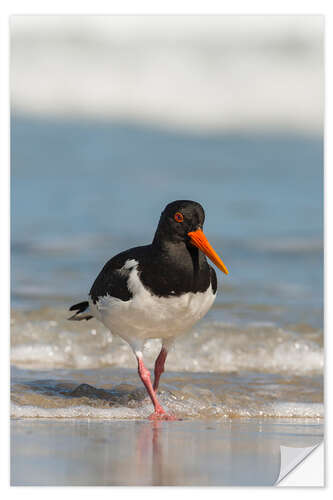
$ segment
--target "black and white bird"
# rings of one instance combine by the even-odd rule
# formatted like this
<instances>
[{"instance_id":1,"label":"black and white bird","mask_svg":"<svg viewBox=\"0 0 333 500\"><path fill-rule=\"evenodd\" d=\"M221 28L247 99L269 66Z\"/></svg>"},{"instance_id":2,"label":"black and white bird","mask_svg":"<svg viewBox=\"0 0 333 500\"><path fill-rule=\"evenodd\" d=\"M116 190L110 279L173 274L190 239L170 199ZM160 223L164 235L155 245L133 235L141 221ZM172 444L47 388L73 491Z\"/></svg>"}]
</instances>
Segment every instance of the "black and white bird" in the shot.
<instances>
[{"instance_id":1,"label":"black and white bird","mask_svg":"<svg viewBox=\"0 0 333 500\"><path fill-rule=\"evenodd\" d=\"M158 401L156 395L167 354L175 338L190 330L210 309L216 297L217 281L215 270L207 263L206 256L224 273L228 274L227 268L209 243L202 230L205 216L202 206L194 201L180 200L168 204L163 211L152 243L148 245L136 247L120 253L107 262L96 279L90 291L88 300L72 306L70 310L76 313L68 319L75 320L88 320L93 317L99 320L114 334L118 335L130 345L137 359L139 375L154 405L154 412L149 418L166 420L175 418L166 413ZM143 360L143 349L145 341L152 338L162 339L162 348L155 362L154 383L152 384L149 371L145 366Z\"/></svg>"}]
</instances>

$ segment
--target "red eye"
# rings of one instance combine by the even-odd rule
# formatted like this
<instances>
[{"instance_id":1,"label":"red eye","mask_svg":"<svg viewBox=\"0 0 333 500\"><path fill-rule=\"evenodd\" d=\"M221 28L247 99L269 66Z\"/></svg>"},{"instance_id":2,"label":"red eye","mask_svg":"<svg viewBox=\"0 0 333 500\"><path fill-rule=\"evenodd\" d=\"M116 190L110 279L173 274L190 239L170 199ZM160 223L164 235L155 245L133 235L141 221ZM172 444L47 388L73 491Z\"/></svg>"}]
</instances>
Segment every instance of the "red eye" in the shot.
<instances>
[{"instance_id":1,"label":"red eye","mask_svg":"<svg viewBox=\"0 0 333 500\"><path fill-rule=\"evenodd\" d=\"M174 218L176 222L183 222L184 218L182 214L180 212L176 212L174 215Z\"/></svg>"}]
</instances>

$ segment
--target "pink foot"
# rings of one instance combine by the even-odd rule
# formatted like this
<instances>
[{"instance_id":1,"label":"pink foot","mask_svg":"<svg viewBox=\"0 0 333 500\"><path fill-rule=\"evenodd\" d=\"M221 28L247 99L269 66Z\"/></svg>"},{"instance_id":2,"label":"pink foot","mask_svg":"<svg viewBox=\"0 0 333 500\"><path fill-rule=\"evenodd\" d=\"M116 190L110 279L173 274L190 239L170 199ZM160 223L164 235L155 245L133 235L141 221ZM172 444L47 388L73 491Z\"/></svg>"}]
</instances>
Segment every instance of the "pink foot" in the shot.
<instances>
[{"instance_id":1,"label":"pink foot","mask_svg":"<svg viewBox=\"0 0 333 500\"><path fill-rule=\"evenodd\" d=\"M146 369L142 360L141 354L137 355L138 363L138 369L139 375L142 381L145 386L153 404L155 409L154 413L149 416L149 419L154 421L163 420L176 420L176 417L167 414L159 403L156 396L155 392L151 383L149 370Z\"/></svg>"},{"instance_id":2,"label":"pink foot","mask_svg":"<svg viewBox=\"0 0 333 500\"><path fill-rule=\"evenodd\" d=\"M166 412L162 411L155 411L155 412L151 414L148 418L150 419L148 420L159 421L173 421L178 419L175 416L167 414Z\"/></svg>"}]
</instances>

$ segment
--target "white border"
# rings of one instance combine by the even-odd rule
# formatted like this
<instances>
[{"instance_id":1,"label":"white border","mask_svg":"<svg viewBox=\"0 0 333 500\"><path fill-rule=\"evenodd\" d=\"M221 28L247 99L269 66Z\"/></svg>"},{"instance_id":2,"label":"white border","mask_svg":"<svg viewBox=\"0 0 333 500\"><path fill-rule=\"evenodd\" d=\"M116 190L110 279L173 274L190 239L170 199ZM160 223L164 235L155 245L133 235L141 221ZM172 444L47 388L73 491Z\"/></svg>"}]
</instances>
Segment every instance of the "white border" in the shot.
<instances>
[{"instance_id":1,"label":"white border","mask_svg":"<svg viewBox=\"0 0 333 500\"><path fill-rule=\"evenodd\" d=\"M8 369L9 350L8 337L9 295L8 291L9 277L9 198L8 194L9 176L9 141L8 118L9 114L8 87L9 62L8 55L8 16L12 14L165 14L293 14L326 14L326 89L333 89L332 73L333 21L331 1L288 0L244 1L235 0L227 2L207 0L170 0L166 1L128 0L117 1L113 0L76 1L62 0L55 2L47 2L39 0L17 1L2 2L0 31L1 95L0 107L1 113L1 173L0 192L1 210L1 231L3 235L1 249L1 316L1 385L2 407L7 403L7 412L1 412L1 460L0 467L3 493L10 496L39 497L49 496L54 497L59 494L66 497L85 499L96 493L102 497L108 498L112 495L124 495L128 493L137 497L154 498L158 495L160 500L179 493L184 498L195 499L207 494L213 497L231 496L245 493L247 498L266 498L267 494L272 495L283 493L284 497L294 497L299 494L305 499L318 494L329 494L330 486L321 490L303 489L287 489L271 488L268 493L266 488L229 488L139 488L122 488L118 491L100 487L94 492L89 488L34 488L9 488L8 386L9 382ZM325 220L326 265L325 274L325 327L326 353L329 349L329 312L327 279L331 270L328 257L332 233L329 229L327 222L329 216L330 202L328 192L332 193L331 176L329 170L329 137L330 97L329 92L326 98L326 145L325 154L326 166L325 177L326 181L325 190L326 213ZM329 363L326 355L326 379L325 388L328 384ZM329 419L329 400L326 399L326 418ZM329 470L330 462L326 455L326 470Z\"/></svg>"}]
</instances>

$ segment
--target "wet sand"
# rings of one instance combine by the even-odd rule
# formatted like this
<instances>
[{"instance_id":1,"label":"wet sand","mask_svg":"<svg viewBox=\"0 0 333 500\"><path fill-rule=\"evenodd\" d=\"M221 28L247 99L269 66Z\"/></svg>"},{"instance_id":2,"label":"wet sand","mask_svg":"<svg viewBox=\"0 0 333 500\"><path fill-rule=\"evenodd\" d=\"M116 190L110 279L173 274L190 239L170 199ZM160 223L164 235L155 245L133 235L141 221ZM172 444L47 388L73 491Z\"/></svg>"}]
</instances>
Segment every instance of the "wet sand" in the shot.
<instances>
[{"instance_id":1,"label":"wet sand","mask_svg":"<svg viewBox=\"0 0 333 500\"><path fill-rule=\"evenodd\" d=\"M145 420L47 419L13 419L11 443L11 485L16 486L123 486L127 485L144 486L154 485L159 486L270 486L276 482L280 471L280 446L306 447L318 444L323 438L323 421L319 419L227 419L185 420L173 422L150 422Z\"/></svg>"}]
</instances>

